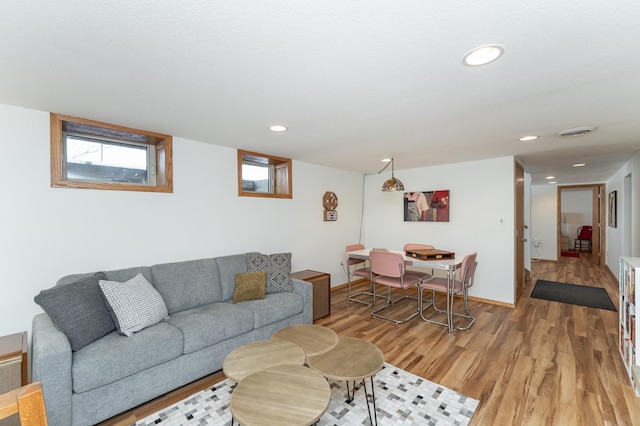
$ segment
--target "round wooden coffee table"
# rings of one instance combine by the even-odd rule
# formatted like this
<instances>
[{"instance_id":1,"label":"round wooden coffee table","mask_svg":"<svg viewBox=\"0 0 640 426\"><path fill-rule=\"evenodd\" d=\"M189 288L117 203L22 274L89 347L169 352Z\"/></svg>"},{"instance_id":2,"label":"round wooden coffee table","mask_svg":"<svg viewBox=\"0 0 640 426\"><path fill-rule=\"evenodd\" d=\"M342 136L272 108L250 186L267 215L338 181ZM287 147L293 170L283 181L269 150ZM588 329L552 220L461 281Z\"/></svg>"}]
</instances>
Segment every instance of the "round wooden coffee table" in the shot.
<instances>
[{"instance_id":1,"label":"round wooden coffee table","mask_svg":"<svg viewBox=\"0 0 640 426\"><path fill-rule=\"evenodd\" d=\"M332 330L326 327L312 324L298 324L292 326L286 327L276 332L272 335L272 339L282 339L296 344L302 348L307 357L318 355L328 351L338 344L338 335Z\"/></svg>"},{"instance_id":2,"label":"round wooden coffee table","mask_svg":"<svg viewBox=\"0 0 640 426\"><path fill-rule=\"evenodd\" d=\"M332 349L324 353L315 356L307 357L307 365L321 374L328 379L347 382L347 401L351 402L355 395L355 382L361 380L363 385L371 424L377 424L373 376L384 367L384 356L378 347L371 343L359 339L348 337L340 337L336 346ZM373 416L367 395L366 378L370 379L373 404ZM349 389L349 382L353 382L353 393Z\"/></svg>"},{"instance_id":3,"label":"round wooden coffee table","mask_svg":"<svg viewBox=\"0 0 640 426\"><path fill-rule=\"evenodd\" d=\"M258 341L244 345L232 351L225 359L223 363L223 371L227 377L237 382L241 381L247 376L253 373L272 366L289 364L298 365L303 365L305 362L305 352L297 345L286 340L275 339L269 340Z\"/></svg>"},{"instance_id":4,"label":"round wooden coffee table","mask_svg":"<svg viewBox=\"0 0 640 426\"><path fill-rule=\"evenodd\" d=\"M233 418L245 426L269 426L310 425L318 421L329 406L331 391L328 382L321 374L307 367L296 365L279 365L262 370L245 377L236 387L231 396L230 407Z\"/></svg>"}]
</instances>

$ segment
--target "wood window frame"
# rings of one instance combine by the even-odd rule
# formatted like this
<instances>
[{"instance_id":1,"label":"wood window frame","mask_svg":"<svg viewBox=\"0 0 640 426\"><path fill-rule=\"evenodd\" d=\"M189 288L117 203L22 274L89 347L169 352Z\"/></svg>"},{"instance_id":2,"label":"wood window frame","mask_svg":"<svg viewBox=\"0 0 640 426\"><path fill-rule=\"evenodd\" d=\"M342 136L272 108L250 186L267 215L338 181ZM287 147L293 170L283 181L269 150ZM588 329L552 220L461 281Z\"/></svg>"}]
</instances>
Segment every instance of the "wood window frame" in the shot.
<instances>
[{"instance_id":1,"label":"wood window frame","mask_svg":"<svg viewBox=\"0 0 640 426\"><path fill-rule=\"evenodd\" d=\"M58 188L73 188L128 191L173 193L172 160L172 136L158 133L140 130L127 127L59 114L50 113L50 131L51 143L50 147L51 165L51 187ZM155 146L156 156L155 185L148 185L108 182L92 182L64 179L64 138L63 133L67 127L72 127L81 133L101 137L117 138L125 142L135 142Z\"/></svg>"},{"instance_id":2,"label":"wood window frame","mask_svg":"<svg viewBox=\"0 0 640 426\"><path fill-rule=\"evenodd\" d=\"M241 196L292 199L292 160L287 158L280 157L238 149L237 154L238 180L238 195ZM254 159L258 159L266 164L274 167L273 179L274 187L273 192L264 192L244 191L243 185L242 167L246 156Z\"/></svg>"}]
</instances>

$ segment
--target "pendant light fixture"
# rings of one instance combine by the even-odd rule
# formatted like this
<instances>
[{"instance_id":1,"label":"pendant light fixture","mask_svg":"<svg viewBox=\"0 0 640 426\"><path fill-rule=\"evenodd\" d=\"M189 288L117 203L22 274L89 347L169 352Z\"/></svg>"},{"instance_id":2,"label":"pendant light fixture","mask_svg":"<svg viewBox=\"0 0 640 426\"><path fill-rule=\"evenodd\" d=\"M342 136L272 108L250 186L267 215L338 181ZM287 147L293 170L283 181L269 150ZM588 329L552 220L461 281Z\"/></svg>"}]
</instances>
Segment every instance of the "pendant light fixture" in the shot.
<instances>
[{"instance_id":1,"label":"pendant light fixture","mask_svg":"<svg viewBox=\"0 0 640 426\"><path fill-rule=\"evenodd\" d=\"M390 162L392 169L392 177L385 181L382 186L382 192L402 191L404 190L404 186L402 182L394 177L394 160L392 157L389 163L378 173L380 173L386 169Z\"/></svg>"}]
</instances>

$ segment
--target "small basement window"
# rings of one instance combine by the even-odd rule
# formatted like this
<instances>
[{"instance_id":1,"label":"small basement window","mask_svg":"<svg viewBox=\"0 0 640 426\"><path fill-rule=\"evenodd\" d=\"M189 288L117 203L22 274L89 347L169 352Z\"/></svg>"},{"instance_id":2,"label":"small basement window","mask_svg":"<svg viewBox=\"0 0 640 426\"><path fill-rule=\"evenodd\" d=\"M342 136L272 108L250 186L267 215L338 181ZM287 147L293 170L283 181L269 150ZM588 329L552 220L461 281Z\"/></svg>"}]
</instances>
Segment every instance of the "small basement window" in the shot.
<instances>
[{"instance_id":1,"label":"small basement window","mask_svg":"<svg viewBox=\"0 0 640 426\"><path fill-rule=\"evenodd\" d=\"M238 150L238 192L239 196L265 197L277 198L292 198L292 161L289 159L246 151Z\"/></svg>"},{"instance_id":2,"label":"small basement window","mask_svg":"<svg viewBox=\"0 0 640 426\"><path fill-rule=\"evenodd\" d=\"M51 113L51 186L78 188L157 192L172 192L172 137L170 136L72 117Z\"/></svg>"}]
</instances>

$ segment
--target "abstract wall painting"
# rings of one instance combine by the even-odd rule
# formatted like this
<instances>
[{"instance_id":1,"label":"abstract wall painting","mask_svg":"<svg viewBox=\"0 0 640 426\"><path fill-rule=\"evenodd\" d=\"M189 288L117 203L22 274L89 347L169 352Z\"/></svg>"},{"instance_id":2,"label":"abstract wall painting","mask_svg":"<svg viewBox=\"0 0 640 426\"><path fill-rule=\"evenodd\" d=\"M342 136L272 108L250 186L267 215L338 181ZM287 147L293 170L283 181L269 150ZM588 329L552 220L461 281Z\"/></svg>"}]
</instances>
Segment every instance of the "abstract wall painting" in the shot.
<instances>
[{"instance_id":1,"label":"abstract wall painting","mask_svg":"<svg viewBox=\"0 0 640 426\"><path fill-rule=\"evenodd\" d=\"M449 222L450 200L450 190L437 190L435 191L405 192L403 199L404 221L409 222Z\"/></svg>"}]
</instances>

